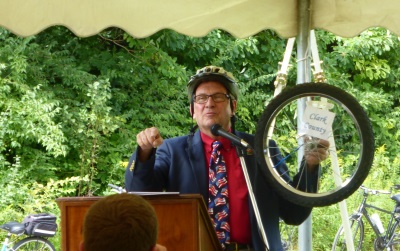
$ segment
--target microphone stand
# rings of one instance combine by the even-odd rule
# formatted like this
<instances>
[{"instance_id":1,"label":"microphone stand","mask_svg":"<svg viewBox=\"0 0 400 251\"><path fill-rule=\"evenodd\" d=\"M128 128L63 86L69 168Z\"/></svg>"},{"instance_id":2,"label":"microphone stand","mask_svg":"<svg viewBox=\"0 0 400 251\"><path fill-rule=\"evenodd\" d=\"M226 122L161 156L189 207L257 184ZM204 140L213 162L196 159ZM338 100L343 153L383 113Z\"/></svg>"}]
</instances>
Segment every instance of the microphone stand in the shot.
<instances>
[{"instance_id":1,"label":"microphone stand","mask_svg":"<svg viewBox=\"0 0 400 251\"><path fill-rule=\"evenodd\" d=\"M257 203L255 197L250 180L246 164L244 160L244 156L247 149L252 149L250 145L248 144L246 142L245 146L247 144L247 147L245 147L236 143L232 142L236 147L236 150L239 157L242 168L246 182L248 189L251 201L256 218L259 230L260 230L262 237L263 241L267 248L267 250L269 250L269 246L265 230L261 220L261 218Z\"/></svg>"}]
</instances>

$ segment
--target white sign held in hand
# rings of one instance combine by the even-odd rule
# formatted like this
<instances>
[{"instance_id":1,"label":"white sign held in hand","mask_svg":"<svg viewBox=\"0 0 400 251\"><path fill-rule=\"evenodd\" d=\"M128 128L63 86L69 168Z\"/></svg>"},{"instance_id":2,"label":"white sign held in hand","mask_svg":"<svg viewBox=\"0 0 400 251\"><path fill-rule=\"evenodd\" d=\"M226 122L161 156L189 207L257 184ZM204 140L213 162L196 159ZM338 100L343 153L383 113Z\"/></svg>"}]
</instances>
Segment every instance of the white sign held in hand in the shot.
<instances>
[{"instance_id":1,"label":"white sign held in hand","mask_svg":"<svg viewBox=\"0 0 400 251\"><path fill-rule=\"evenodd\" d=\"M306 134L310 136L326 140L331 136L332 125L334 117L335 117L335 113L328 111L330 110L321 109L314 107L310 106L306 106L305 113L304 111L303 119L300 130L300 135Z\"/></svg>"}]
</instances>

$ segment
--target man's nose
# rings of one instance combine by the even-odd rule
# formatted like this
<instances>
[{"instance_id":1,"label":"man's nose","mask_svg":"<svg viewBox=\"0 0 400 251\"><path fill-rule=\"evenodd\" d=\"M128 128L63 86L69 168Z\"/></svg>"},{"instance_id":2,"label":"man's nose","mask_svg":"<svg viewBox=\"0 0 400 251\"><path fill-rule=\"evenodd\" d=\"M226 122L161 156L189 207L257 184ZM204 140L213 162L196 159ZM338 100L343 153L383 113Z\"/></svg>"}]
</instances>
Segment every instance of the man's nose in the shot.
<instances>
[{"instance_id":1,"label":"man's nose","mask_svg":"<svg viewBox=\"0 0 400 251\"><path fill-rule=\"evenodd\" d=\"M206 107L213 106L215 105L215 102L212 96L209 96L205 104L206 104Z\"/></svg>"}]
</instances>

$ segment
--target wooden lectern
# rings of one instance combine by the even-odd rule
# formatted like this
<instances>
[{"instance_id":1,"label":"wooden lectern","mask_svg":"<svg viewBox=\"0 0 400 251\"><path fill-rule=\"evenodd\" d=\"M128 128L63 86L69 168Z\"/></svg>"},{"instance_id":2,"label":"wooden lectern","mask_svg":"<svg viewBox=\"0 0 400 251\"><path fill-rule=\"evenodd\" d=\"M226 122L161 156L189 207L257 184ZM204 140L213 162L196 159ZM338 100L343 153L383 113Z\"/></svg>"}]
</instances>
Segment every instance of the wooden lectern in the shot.
<instances>
[{"instance_id":1,"label":"wooden lectern","mask_svg":"<svg viewBox=\"0 0 400 251\"><path fill-rule=\"evenodd\" d=\"M222 250L213 227L201 195L194 194L192 195L179 195L175 194L159 195L143 195L144 198L149 201L155 209L159 223L159 230L158 243L167 247L168 251L220 251ZM61 212L61 223L62 251L78 251L80 242L82 241L82 226L85 215L89 207L102 197L64 197L56 199Z\"/></svg>"}]
</instances>

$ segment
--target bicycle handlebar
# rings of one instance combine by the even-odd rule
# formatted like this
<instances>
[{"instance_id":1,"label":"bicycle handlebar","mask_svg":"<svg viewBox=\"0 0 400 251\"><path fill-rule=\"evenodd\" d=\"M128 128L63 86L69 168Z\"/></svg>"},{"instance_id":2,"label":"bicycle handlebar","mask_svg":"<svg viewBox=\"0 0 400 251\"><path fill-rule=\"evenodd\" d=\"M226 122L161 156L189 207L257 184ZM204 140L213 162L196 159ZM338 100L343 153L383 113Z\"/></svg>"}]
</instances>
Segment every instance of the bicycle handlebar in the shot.
<instances>
[{"instance_id":1,"label":"bicycle handlebar","mask_svg":"<svg viewBox=\"0 0 400 251\"><path fill-rule=\"evenodd\" d=\"M399 190L400 190L400 186L398 183L397 185L393 185L392 188L392 189Z\"/></svg>"},{"instance_id":2,"label":"bicycle handlebar","mask_svg":"<svg viewBox=\"0 0 400 251\"><path fill-rule=\"evenodd\" d=\"M392 187L390 191L382 190L380 190L370 189L362 185L361 184L360 189L364 190L365 193L374 195L381 194L391 194L392 192ZM399 187L400 189L400 186Z\"/></svg>"},{"instance_id":3,"label":"bicycle handlebar","mask_svg":"<svg viewBox=\"0 0 400 251\"><path fill-rule=\"evenodd\" d=\"M110 187L114 190L119 193L124 193L127 191L123 188L112 184L108 184L109 188Z\"/></svg>"}]
</instances>

